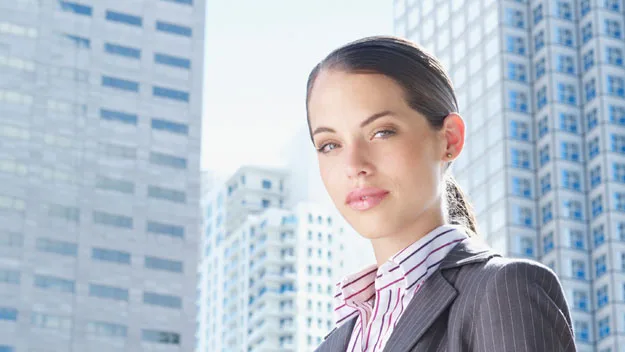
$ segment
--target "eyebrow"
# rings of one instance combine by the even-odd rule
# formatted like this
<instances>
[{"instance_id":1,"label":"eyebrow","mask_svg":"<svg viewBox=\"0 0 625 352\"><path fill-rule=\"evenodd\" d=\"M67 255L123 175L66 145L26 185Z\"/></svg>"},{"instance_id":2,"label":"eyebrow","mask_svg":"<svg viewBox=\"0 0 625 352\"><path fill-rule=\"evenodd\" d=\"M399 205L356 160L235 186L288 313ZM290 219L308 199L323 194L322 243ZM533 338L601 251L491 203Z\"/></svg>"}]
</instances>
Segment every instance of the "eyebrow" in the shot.
<instances>
[{"instance_id":1,"label":"eyebrow","mask_svg":"<svg viewBox=\"0 0 625 352\"><path fill-rule=\"evenodd\" d=\"M360 128L362 128L368 125L378 119L386 116L393 115L394 115L391 111L387 110L380 112L372 115L360 123ZM315 135L319 133L326 132L334 133L336 132L333 128L325 127L322 126L315 129L312 135L314 136Z\"/></svg>"}]
</instances>

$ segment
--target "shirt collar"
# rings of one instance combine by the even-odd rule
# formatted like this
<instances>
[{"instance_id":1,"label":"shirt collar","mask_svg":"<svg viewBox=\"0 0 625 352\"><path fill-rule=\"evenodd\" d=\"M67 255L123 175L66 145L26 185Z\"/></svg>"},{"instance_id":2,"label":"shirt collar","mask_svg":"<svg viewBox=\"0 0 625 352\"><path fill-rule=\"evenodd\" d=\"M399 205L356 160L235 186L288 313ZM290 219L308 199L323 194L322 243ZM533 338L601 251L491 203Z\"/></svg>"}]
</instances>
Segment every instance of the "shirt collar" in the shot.
<instances>
[{"instance_id":1,"label":"shirt collar","mask_svg":"<svg viewBox=\"0 0 625 352\"><path fill-rule=\"evenodd\" d=\"M355 315L359 308L376 297L376 292L384 289L398 287L403 291L414 292L427 277L438 268L441 260L453 249L454 245L468 237L466 233L461 227L456 225L445 224L438 227L394 255L378 268L374 263L358 272L346 276L337 284L334 298L336 323L338 326Z\"/></svg>"}]
</instances>

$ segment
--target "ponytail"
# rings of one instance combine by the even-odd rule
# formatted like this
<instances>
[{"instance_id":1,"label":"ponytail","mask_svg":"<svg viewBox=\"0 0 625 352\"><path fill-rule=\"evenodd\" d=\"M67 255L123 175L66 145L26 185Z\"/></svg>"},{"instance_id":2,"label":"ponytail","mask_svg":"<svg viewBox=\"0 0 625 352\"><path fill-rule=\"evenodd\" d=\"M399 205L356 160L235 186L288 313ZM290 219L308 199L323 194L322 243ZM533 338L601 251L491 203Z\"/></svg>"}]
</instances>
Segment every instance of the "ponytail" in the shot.
<instances>
[{"instance_id":1,"label":"ponytail","mask_svg":"<svg viewBox=\"0 0 625 352\"><path fill-rule=\"evenodd\" d=\"M448 220L451 224L462 225L466 230L468 235L472 237L477 235L477 222L472 207L454 177L448 172L445 174L446 192L446 206L448 214Z\"/></svg>"}]
</instances>

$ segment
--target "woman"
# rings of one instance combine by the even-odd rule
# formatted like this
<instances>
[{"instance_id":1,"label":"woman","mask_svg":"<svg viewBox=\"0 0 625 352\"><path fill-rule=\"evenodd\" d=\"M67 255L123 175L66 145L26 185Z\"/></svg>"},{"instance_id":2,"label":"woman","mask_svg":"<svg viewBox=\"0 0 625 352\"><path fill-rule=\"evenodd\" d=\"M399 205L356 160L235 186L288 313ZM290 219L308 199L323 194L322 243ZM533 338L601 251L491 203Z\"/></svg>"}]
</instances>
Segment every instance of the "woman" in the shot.
<instances>
[{"instance_id":1,"label":"woman","mask_svg":"<svg viewBox=\"0 0 625 352\"><path fill-rule=\"evenodd\" d=\"M307 89L307 111L310 134L318 154L320 172L325 186L336 207L357 232L371 241L377 263L343 279L337 286L335 311L338 324L316 351L575 351L570 315L560 283L551 269L533 261L504 259L476 238L476 223L467 201L448 171L450 164L462 151L465 138L465 125L460 115L451 82L438 61L410 42L392 37L370 37L351 43L334 51L313 69L309 77Z\"/></svg>"}]
</instances>

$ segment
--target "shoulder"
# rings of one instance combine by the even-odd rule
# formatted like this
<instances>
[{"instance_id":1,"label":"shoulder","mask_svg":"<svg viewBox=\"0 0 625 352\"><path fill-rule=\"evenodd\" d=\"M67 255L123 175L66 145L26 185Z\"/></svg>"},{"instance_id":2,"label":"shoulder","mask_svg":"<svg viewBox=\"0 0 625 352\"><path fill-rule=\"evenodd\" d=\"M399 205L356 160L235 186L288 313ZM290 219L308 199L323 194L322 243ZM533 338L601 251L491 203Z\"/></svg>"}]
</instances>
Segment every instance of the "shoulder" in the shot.
<instances>
[{"instance_id":1,"label":"shoulder","mask_svg":"<svg viewBox=\"0 0 625 352\"><path fill-rule=\"evenodd\" d=\"M511 285L516 287L523 286L536 286L541 287L548 293L553 290L561 290L559 280L553 270L543 264L533 260L499 257L493 257L479 263L475 263L461 267L457 274L456 282L454 286L461 291L472 286L478 286L482 292L486 291L486 294L498 294L501 289Z\"/></svg>"}]
</instances>

